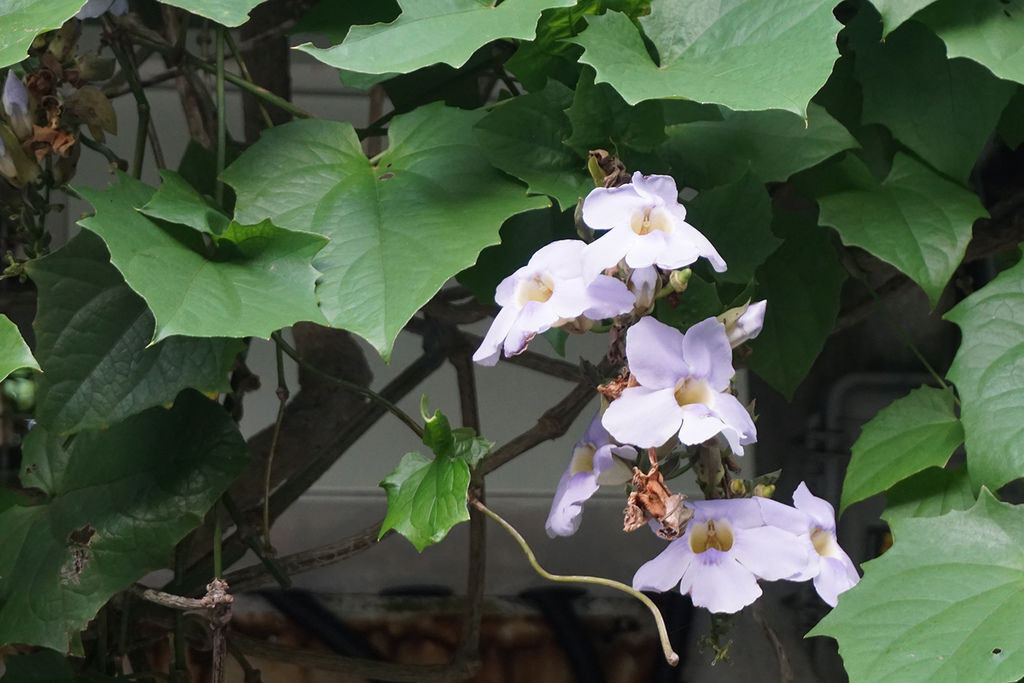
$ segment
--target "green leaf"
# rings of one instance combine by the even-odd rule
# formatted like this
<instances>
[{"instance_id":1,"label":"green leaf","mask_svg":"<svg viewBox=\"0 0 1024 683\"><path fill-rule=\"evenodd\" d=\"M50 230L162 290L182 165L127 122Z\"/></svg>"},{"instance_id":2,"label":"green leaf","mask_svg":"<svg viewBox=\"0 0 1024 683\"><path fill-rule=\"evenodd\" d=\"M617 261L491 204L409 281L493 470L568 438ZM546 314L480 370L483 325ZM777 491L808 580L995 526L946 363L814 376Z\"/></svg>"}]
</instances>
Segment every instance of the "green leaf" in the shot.
<instances>
[{"instance_id":1,"label":"green leaf","mask_svg":"<svg viewBox=\"0 0 1024 683\"><path fill-rule=\"evenodd\" d=\"M588 18L588 28L574 40L585 48L581 61L596 68L598 82L608 82L631 104L650 99L677 97L721 104L735 110L785 109L804 117L808 101L826 80L837 57L835 37L841 27L832 16L832 3L815 0L792 0L769 3L753 0L728 1L654 2L651 14L642 20L644 29L658 50L660 65L652 62L640 34L627 16L616 12Z\"/></svg>"},{"instance_id":2,"label":"green leaf","mask_svg":"<svg viewBox=\"0 0 1024 683\"><path fill-rule=\"evenodd\" d=\"M440 542L454 525L469 519L466 497L470 479L469 468L466 461L461 458L448 459L439 457L429 460L417 452L405 454L396 469L379 484L387 491L388 511L380 531L381 536L391 528L406 537L420 552L428 545Z\"/></svg>"},{"instance_id":3,"label":"green leaf","mask_svg":"<svg viewBox=\"0 0 1024 683\"><path fill-rule=\"evenodd\" d=\"M784 238L784 242L757 271L758 285L754 299L768 299L762 333L749 343L753 351L748 365L763 379L790 399L816 359L833 327L839 310L839 294L846 276L827 233L802 215L777 212L773 224L774 231Z\"/></svg>"},{"instance_id":4,"label":"green leaf","mask_svg":"<svg viewBox=\"0 0 1024 683\"><path fill-rule=\"evenodd\" d=\"M627 167L634 168L629 164L630 150L651 151L665 140L665 124L661 103L653 101L642 102L634 106L628 105L614 89L606 83L595 84L595 71L586 67L581 74L574 93L571 106L566 111L573 134L563 143L585 158L590 150L601 148L609 150L627 163Z\"/></svg>"},{"instance_id":5,"label":"green leaf","mask_svg":"<svg viewBox=\"0 0 1024 683\"><path fill-rule=\"evenodd\" d=\"M935 0L871 0L881 16L883 25L883 38L900 26L920 10L935 2Z\"/></svg>"},{"instance_id":6,"label":"green leaf","mask_svg":"<svg viewBox=\"0 0 1024 683\"><path fill-rule=\"evenodd\" d=\"M983 65L999 78L1024 83L1024 47L1020 36L1024 33L1024 0L977 0L973 2L961 2L957 0L942 0L931 4L928 8L916 15L915 19L930 27L945 43L949 57L965 57Z\"/></svg>"},{"instance_id":7,"label":"green leaf","mask_svg":"<svg viewBox=\"0 0 1024 683\"><path fill-rule=\"evenodd\" d=\"M319 301L330 325L350 330L367 339L387 360L395 337L412 315L453 275L472 264L483 247L496 243L499 225L511 215L547 204L547 198L527 198L522 187L492 167L471 140L471 131L484 113L457 110L434 104L394 118L390 130L390 147L374 164L367 160L350 124L312 119L284 125L265 132L260 140L223 174L224 180L234 186L239 197L236 220L251 221L269 217L282 228L319 232L332 240L313 263L323 274L317 286Z\"/></svg>"},{"instance_id":8,"label":"green leaf","mask_svg":"<svg viewBox=\"0 0 1024 683\"><path fill-rule=\"evenodd\" d=\"M67 652L71 641L112 595L156 568L164 567L175 544L203 520L203 516L246 464L247 446L227 413L217 404L190 390L181 394L172 409L153 408L104 430L81 432L70 442L38 425L23 440L22 485L38 488L48 497L44 504L9 506L0 513L0 544L6 550L0 557L0 644L27 643Z\"/></svg>"},{"instance_id":9,"label":"green leaf","mask_svg":"<svg viewBox=\"0 0 1024 683\"><path fill-rule=\"evenodd\" d=\"M566 40L585 28L584 15L595 12L599 3L592 0L578 0L575 6L544 9L537 24L535 36L532 40L521 42L515 53L505 63L504 68L517 78L524 88L530 92L542 89L549 79L557 80L568 86L572 85L579 76L580 69L578 58L582 51L580 47Z\"/></svg>"},{"instance_id":10,"label":"green leaf","mask_svg":"<svg viewBox=\"0 0 1024 683\"><path fill-rule=\"evenodd\" d=\"M449 459L455 458L454 449L454 441L450 424L446 416L438 410L430 417L426 417L426 396L424 396L421 405L421 412L424 417L424 426L423 443L431 449L438 458Z\"/></svg>"},{"instance_id":11,"label":"green leaf","mask_svg":"<svg viewBox=\"0 0 1024 683\"><path fill-rule=\"evenodd\" d=\"M1013 96L1001 116L997 129L999 136L1010 149L1017 149L1024 141L1024 86L1018 86Z\"/></svg>"},{"instance_id":12,"label":"green leaf","mask_svg":"<svg viewBox=\"0 0 1024 683\"><path fill-rule=\"evenodd\" d=\"M3 663L6 669L3 675L4 683L76 683L77 678L73 668L66 657L52 650L43 650L34 653L5 657Z\"/></svg>"},{"instance_id":13,"label":"green leaf","mask_svg":"<svg viewBox=\"0 0 1024 683\"><path fill-rule=\"evenodd\" d=\"M947 60L945 46L931 31L916 22L909 22L882 42L863 46L857 51L855 71L863 89L863 122L883 124L901 141L940 171L961 182L966 180L1014 90L1013 84L998 80L977 63L962 59Z\"/></svg>"},{"instance_id":14,"label":"green leaf","mask_svg":"<svg viewBox=\"0 0 1024 683\"><path fill-rule=\"evenodd\" d=\"M878 559L865 564L865 575L859 584L841 596L838 606L807 635L828 635L837 639L847 673L852 681L1012 681L1024 676L1020 614L1024 606L1024 558L1019 549L1024 533L1024 508L999 502L986 490L970 510L950 512L940 517L902 519L894 524L894 546Z\"/></svg>"},{"instance_id":15,"label":"green leaf","mask_svg":"<svg viewBox=\"0 0 1024 683\"><path fill-rule=\"evenodd\" d=\"M905 154L896 153L889 176L879 183L856 157L848 156L836 168L846 177L842 189L819 196L820 224L836 227L844 244L861 247L899 269L923 288L934 306L960 261L971 238L974 220L986 214L976 195L945 179Z\"/></svg>"},{"instance_id":16,"label":"green leaf","mask_svg":"<svg viewBox=\"0 0 1024 683\"><path fill-rule=\"evenodd\" d=\"M478 437L473 429L464 427L451 430L454 441L454 456L465 461L473 469L479 462L493 447L494 443L482 437Z\"/></svg>"},{"instance_id":17,"label":"green leaf","mask_svg":"<svg viewBox=\"0 0 1024 683\"><path fill-rule=\"evenodd\" d=\"M674 176L684 185L696 188L707 188L739 180L746 172L762 182L783 181L796 172L812 166L843 150L858 146L857 142L847 130L821 107L810 104L806 121L785 111L735 112L721 108L721 120L696 121L670 126L667 131L668 139L660 152L671 164Z\"/></svg>"},{"instance_id":18,"label":"green leaf","mask_svg":"<svg viewBox=\"0 0 1024 683\"><path fill-rule=\"evenodd\" d=\"M655 319L684 331L693 325L709 317L719 315L724 309L715 284L704 280L698 275L694 274L690 277L686 290L678 295L658 299L655 303Z\"/></svg>"},{"instance_id":19,"label":"green leaf","mask_svg":"<svg viewBox=\"0 0 1024 683\"><path fill-rule=\"evenodd\" d=\"M173 5L226 26L232 27L241 25L248 21L250 10L266 0L159 0L163 3Z\"/></svg>"},{"instance_id":20,"label":"green leaf","mask_svg":"<svg viewBox=\"0 0 1024 683\"><path fill-rule=\"evenodd\" d=\"M163 182L147 203L138 210L150 217L188 226L211 235L220 236L227 228L231 220L195 189L176 172L164 169L159 171Z\"/></svg>"},{"instance_id":21,"label":"green leaf","mask_svg":"<svg viewBox=\"0 0 1024 683\"><path fill-rule=\"evenodd\" d=\"M38 377L37 417L48 429L61 434L88 428L101 428L153 406L170 404L182 388L192 387L204 393L228 391L229 374L243 343L233 340L172 337L150 347L155 321L145 302L126 285L119 272L110 263L103 241L91 233L82 231L63 248L46 257L27 263L27 269L38 290L38 310L35 322L38 354L45 372Z\"/></svg>"},{"instance_id":22,"label":"green leaf","mask_svg":"<svg viewBox=\"0 0 1024 683\"><path fill-rule=\"evenodd\" d=\"M499 38L529 39L534 37L536 25L542 10L553 7L566 7L575 4L575 0L506 0L500 4L478 0L405 0L401 16L391 23L352 27L341 44L325 49L318 48L308 43L296 47L330 66L370 74L405 73L436 63L445 63L457 68L465 63L477 48Z\"/></svg>"},{"instance_id":23,"label":"green leaf","mask_svg":"<svg viewBox=\"0 0 1024 683\"><path fill-rule=\"evenodd\" d=\"M0 68L22 61L27 57L27 51L37 35L46 31L59 28L64 22L74 16L84 5L86 0L9 0L0 4Z\"/></svg>"},{"instance_id":24,"label":"green leaf","mask_svg":"<svg viewBox=\"0 0 1024 683\"><path fill-rule=\"evenodd\" d=\"M955 383L961 402L961 418L964 428L968 458L968 470L975 485L983 484L994 490L1020 476L1024 469L1024 386L1019 370L1024 360L1024 262L1019 262L953 308L944 317L961 327L962 341L947 376Z\"/></svg>"},{"instance_id":25,"label":"green leaf","mask_svg":"<svg viewBox=\"0 0 1024 683\"><path fill-rule=\"evenodd\" d=\"M332 42L341 43L353 25L395 21L401 10L396 0L377 0L373 2L363 3L338 2L338 0L321 0L300 17L291 31L292 34L314 33L322 35Z\"/></svg>"},{"instance_id":26,"label":"green leaf","mask_svg":"<svg viewBox=\"0 0 1024 683\"><path fill-rule=\"evenodd\" d=\"M943 515L952 510L964 510L975 504L975 497L966 467L951 469L936 467L930 467L897 483L885 493L887 504L882 517L890 524L909 517L935 517Z\"/></svg>"},{"instance_id":27,"label":"green leaf","mask_svg":"<svg viewBox=\"0 0 1024 683\"><path fill-rule=\"evenodd\" d=\"M104 191L79 187L78 192L95 207L97 215L81 220L79 224L102 237L110 252L112 263L119 269L130 287L143 297L156 318L154 342L175 335L225 337L257 336L267 339L273 331L303 320L320 322L324 320L314 300L313 289L318 274L309 262L327 241L316 235L283 230L265 221L257 225L243 226L233 223L218 241L212 254L205 253L201 235L183 226L157 224L135 209L151 200L154 189L121 173L119 183Z\"/></svg>"},{"instance_id":28,"label":"green leaf","mask_svg":"<svg viewBox=\"0 0 1024 683\"><path fill-rule=\"evenodd\" d=\"M501 281L526 264L536 251L547 244L556 240L577 238L572 215L567 212L563 213L552 207L524 212L510 217L504 222L500 230L501 243L484 249L480 253L475 264L457 275L458 281L470 289L481 302L493 304L496 287Z\"/></svg>"},{"instance_id":29,"label":"green leaf","mask_svg":"<svg viewBox=\"0 0 1024 683\"><path fill-rule=\"evenodd\" d=\"M844 481L839 514L851 504L888 489L903 479L932 466L942 467L948 460L953 451L963 443L963 429L954 412L954 399L952 391L925 386L918 388L884 408L864 426L859 437L852 447L852 455Z\"/></svg>"},{"instance_id":30,"label":"green leaf","mask_svg":"<svg viewBox=\"0 0 1024 683\"><path fill-rule=\"evenodd\" d=\"M586 167L586 156L577 154L562 143L570 135L570 123L564 112L573 102L573 91L556 81L550 81L542 91L511 98L499 103L476 124L472 135L492 165L527 183L531 193L550 195L556 199L563 210L573 207L595 187Z\"/></svg>"},{"instance_id":31,"label":"green leaf","mask_svg":"<svg viewBox=\"0 0 1024 683\"><path fill-rule=\"evenodd\" d=\"M748 174L733 183L700 192L687 206L687 221L703 233L715 246L728 265L727 272L715 274L715 281L745 284L753 278L755 271L782 242L771 231L772 216L770 199L763 183Z\"/></svg>"},{"instance_id":32,"label":"green leaf","mask_svg":"<svg viewBox=\"0 0 1024 683\"><path fill-rule=\"evenodd\" d=\"M4 314L0 314L0 380L6 379L13 371L24 368L40 369L38 364L31 351L23 339L15 323Z\"/></svg>"}]
</instances>

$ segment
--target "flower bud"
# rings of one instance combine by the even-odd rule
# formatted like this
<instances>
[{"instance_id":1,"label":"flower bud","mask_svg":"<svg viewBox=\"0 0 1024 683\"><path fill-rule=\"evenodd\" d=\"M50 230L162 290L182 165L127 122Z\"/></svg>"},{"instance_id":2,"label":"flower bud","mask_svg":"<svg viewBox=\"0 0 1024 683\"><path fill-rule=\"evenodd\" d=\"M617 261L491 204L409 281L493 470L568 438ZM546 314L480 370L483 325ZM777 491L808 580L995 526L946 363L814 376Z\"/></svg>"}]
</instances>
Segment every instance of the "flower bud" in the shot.
<instances>
[{"instance_id":1,"label":"flower bud","mask_svg":"<svg viewBox=\"0 0 1024 683\"><path fill-rule=\"evenodd\" d=\"M755 497L771 498L776 488L774 484L759 484L754 487L753 494Z\"/></svg>"},{"instance_id":2,"label":"flower bud","mask_svg":"<svg viewBox=\"0 0 1024 683\"><path fill-rule=\"evenodd\" d=\"M672 271L669 277L669 284L673 290L678 293L684 293L688 287L688 282L692 275L692 271L689 267L684 269Z\"/></svg>"},{"instance_id":3,"label":"flower bud","mask_svg":"<svg viewBox=\"0 0 1024 683\"><path fill-rule=\"evenodd\" d=\"M758 336L763 326L767 300L763 300L752 304L748 302L742 306L730 309L716 318L725 325L726 331L731 347L734 348Z\"/></svg>"},{"instance_id":4,"label":"flower bud","mask_svg":"<svg viewBox=\"0 0 1024 683\"><path fill-rule=\"evenodd\" d=\"M729 481L730 487L730 492L737 497L744 497L747 491L745 483L742 479L733 479Z\"/></svg>"},{"instance_id":5,"label":"flower bud","mask_svg":"<svg viewBox=\"0 0 1024 683\"><path fill-rule=\"evenodd\" d=\"M2 136L0 136L0 175L2 175L8 179L12 180L17 177L17 170L13 160L7 152L7 148Z\"/></svg>"},{"instance_id":6,"label":"flower bud","mask_svg":"<svg viewBox=\"0 0 1024 683\"><path fill-rule=\"evenodd\" d=\"M32 136L33 130L33 123L30 111L30 102L28 92L21 80L14 74L13 70L9 70L6 79L2 96L2 104L11 126L19 140L25 140Z\"/></svg>"}]
</instances>

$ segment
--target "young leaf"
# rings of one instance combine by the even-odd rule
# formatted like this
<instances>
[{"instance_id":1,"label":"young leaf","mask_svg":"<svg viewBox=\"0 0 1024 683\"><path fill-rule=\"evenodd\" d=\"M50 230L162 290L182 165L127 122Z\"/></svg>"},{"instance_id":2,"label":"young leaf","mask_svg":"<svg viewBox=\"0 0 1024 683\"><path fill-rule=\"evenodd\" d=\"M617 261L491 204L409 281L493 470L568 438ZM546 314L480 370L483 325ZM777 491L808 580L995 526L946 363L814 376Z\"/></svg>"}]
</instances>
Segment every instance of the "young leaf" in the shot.
<instances>
[{"instance_id":1,"label":"young leaf","mask_svg":"<svg viewBox=\"0 0 1024 683\"><path fill-rule=\"evenodd\" d=\"M3 28L0 32L0 68L22 61L27 57L27 51L37 35L46 31L59 28L64 22L74 16L85 4L86 0L49 0L45 2L5 2L0 5L0 24Z\"/></svg>"},{"instance_id":2,"label":"young leaf","mask_svg":"<svg viewBox=\"0 0 1024 683\"><path fill-rule=\"evenodd\" d=\"M180 175L173 171L164 169L159 171L163 182L147 203L137 210L150 217L188 226L215 236L221 235L228 227L230 219L222 213L206 198L195 189Z\"/></svg>"},{"instance_id":3,"label":"young leaf","mask_svg":"<svg viewBox=\"0 0 1024 683\"><path fill-rule=\"evenodd\" d=\"M776 233L784 237L784 242L757 271L758 285L754 299L768 299L762 333L749 343L753 351L748 364L759 376L790 399L816 359L833 327L839 308L839 294L846 276L829 238L828 233L799 215L777 212L773 225Z\"/></svg>"},{"instance_id":4,"label":"young leaf","mask_svg":"<svg viewBox=\"0 0 1024 683\"><path fill-rule=\"evenodd\" d=\"M1021 475L1024 470L1024 392L1019 368L1024 361L1024 309L1018 304L1024 295L1024 262L1019 262L953 308L944 317L961 327L962 341L947 376L955 383L961 402L961 418L965 432L969 474L975 486L983 484L994 490Z\"/></svg>"},{"instance_id":5,"label":"young leaf","mask_svg":"<svg viewBox=\"0 0 1024 683\"><path fill-rule=\"evenodd\" d=\"M170 410L156 407L105 430L81 432L70 442L39 424L25 437L22 484L42 490L47 501L36 505L0 504L0 593L0 644L30 643L67 653L72 640L112 595L153 570L164 566L174 545L202 520L204 515L239 472L247 460L247 446L227 413L217 404L192 391L183 392Z\"/></svg>"},{"instance_id":6,"label":"young leaf","mask_svg":"<svg viewBox=\"0 0 1024 683\"><path fill-rule=\"evenodd\" d=\"M892 526L898 520L910 517L935 517L943 515L952 510L964 510L972 506L976 499L966 467L962 466L954 469L930 467L899 482L886 491L886 508L881 517Z\"/></svg>"},{"instance_id":7,"label":"young leaf","mask_svg":"<svg viewBox=\"0 0 1024 683\"><path fill-rule=\"evenodd\" d=\"M109 262L107 250L98 236L83 230L64 247L46 257L29 262L26 268L38 290L38 312L34 323L39 357L45 372L39 376L36 416L50 431L63 434L87 428L102 428L153 406L169 404L184 387L192 387L204 393L227 391L229 372L242 348L241 341L174 336L150 347L155 321L145 302L126 285L119 272Z\"/></svg>"},{"instance_id":8,"label":"young leaf","mask_svg":"<svg viewBox=\"0 0 1024 683\"><path fill-rule=\"evenodd\" d=\"M594 186L586 167L586 156L575 153L562 142L570 133L570 123L564 112L573 102L572 90L556 81L550 81L543 90L509 99L499 103L477 123L473 131L474 139L494 166L525 182L532 193L552 195L564 210L575 207L580 198L585 197Z\"/></svg>"},{"instance_id":9,"label":"young leaf","mask_svg":"<svg viewBox=\"0 0 1024 683\"><path fill-rule=\"evenodd\" d=\"M974 220L985 215L985 211L976 195L945 179L905 154L896 153L889 176L879 183L856 157L848 156L838 167L840 174L845 174L844 187L818 195L821 225L835 226L845 244L863 248L902 271L923 288L934 306L962 257L971 238Z\"/></svg>"},{"instance_id":10,"label":"young leaf","mask_svg":"<svg viewBox=\"0 0 1024 683\"><path fill-rule=\"evenodd\" d=\"M24 368L40 369L38 364L31 351L23 339L16 325L5 314L0 314L0 380L6 379L13 371Z\"/></svg>"},{"instance_id":11,"label":"young leaf","mask_svg":"<svg viewBox=\"0 0 1024 683\"><path fill-rule=\"evenodd\" d=\"M350 124L312 119L275 127L224 172L223 179L235 187L238 197L236 220L255 221L268 217L284 228L321 233L332 240L313 263L323 274L317 285L317 296L331 326L347 329L367 339L387 360L396 335L416 311L453 275L472 264L483 247L497 242L499 225L511 215L548 204L547 198L527 197L522 187L492 167L471 140L472 128L484 113L464 111L433 104L394 118L389 132L390 146L375 164L368 161Z\"/></svg>"},{"instance_id":12,"label":"young leaf","mask_svg":"<svg viewBox=\"0 0 1024 683\"><path fill-rule=\"evenodd\" d=\"M494 443L482 437L478 437L472 428L456 428L451 431L454 442L454 453L456 457L466 461L472 470L479 462L493 448Z\"/></svg>"},{"instance_id":13,"label":"young leaf","mask_svg":"<svg viewBox=\"0 0 1024 683\"><path fill-rule=\"evenodd\" d=\"M929 30L915 21L908 23L882 41L857 48L855 71L863 89L863 124L877 123L886 126L902 142L936 168L957 181L965 182L1014 90L1013 84L998 79L977 63L963 59L946 60L946 50L941 41Z\"/></svg>"},{"instance_id":14,"label":"young leaf","mask_svg":"<svg viewBox=\"0 0 1024 683\"><path fill-rule=\"evenodd\" d=\"M989 69L996 77L1024 83L1024 52L1021 48L1021 36L1024 31L1024 2L1020 0L1004 0L980 2L959 2L955 0L944 0L933 3L914 18L934 31L945 43L949 57L965 57L975 61Z\"/></svg>"},{"instance_id":15,"label":"young leaf","mask_svg":"<svg viewBox=\"0 0 1024 683\"><path fill-rule=\"evenodd\" d=\"M233 223L217 242L214 252L205 254L200 234L182 226L159 225L135 209L151 200L154 189L122 173L119 183L104 191L80 187L79 193L96 208L96 215L78 223L103 238L110 252L112 263L120 270L128 285L145 299L156 320L154 342L174 335L239 337L252 336L268 338L273 331L302 320L323 322L312 293L318 274L309 263L327 241L320 236L281 229L267 222L245 226Z\"/></svg>"},{"instance_id":16,"label":"young leaf","mask_svg":"<svg viewBox=\"0 0 1024 683\"><path fill-rule=\"evenodd\" d=\"M951 454L963 441L963 429L954 412L952 391L925 386L915 390L884 408L864 426L859 437L852 447L852 455L843 485L840 513L851 504L888 489L900 481L929 467L941 467L947 462Z\"/></svg>"},{"instance_id":17,"label":"young leaf","mask_svg":"<svg viewBox=\"0 0 1024 683\"><path fill-rule=\"evenodd\" d=\"M532 39L542 10L553 7L565 7L574 4L576 0L506 0L500 4L475 0L404 0L402 14L391 23L352 27L342 43L325 49L318 48L308 43L297 47L332 67L371 74L405 73L436 63L445 63L457 68L465 63L476 49L489 42L501 38Z\"/></svg>"},{"instance_id":18,"label":"young leaf","mask_svg":"<svg viewBox=\"0 0 1024 683\"><path fill-rule=\"evenodd\" d=\"M999 502L985 489L976 504L967 511L953 511L939 517L896 520L893 530L895 544L883 556L864 565L865 575L858 585L840 596L839 604L807 635L835 637L850 680L921 681L1011 681L1024 677L1024 629L1018 615L1024 607L1024 557L1018 549L1024 534L1024 508Z\"/></svg>"},{"instance_id":19,"label":"young leaf","mask_svg":"<svg viewBox=\"0 0 1024 683\"><path fill-rule=\"evenodd\" d=\"M470 479L469 467L465 459L436 457L431 461L417 452L405 454L396 469L379 484L387 491L388 511L380 531L381 536L392 528L404 536L421 552L428 545L440 542L454 525L469 519L466 497Z\"/></svg>"},{"instance_id":20,"label":"young leaf","mask_svg":"<svg viewBox=\"0 0 1024 683\"><path fill-rule=\"evenodd\" d=\"M786 111L736 112L721 108L721 120L697 121L670 126L667 130L668 138L659 153L671 164L673 174L685 185L696 188L708 188L738 180L746 173L763 182L783 181L796 172L812 166L843 150L859 146L852 135L820 106L809 104L806 121Z\"/></svg>"},{"instance_id":21,"label":"young leaf","mask_svg":"<svg viewBox=\"0 0 1024 683\"><path fill-rule=\"evenodd\" d=\"M661 61L656 65L651 59L642 38L628 17L615 11L586 19L589 27L573 40L585 48L581 61L596 68L598 82L610 83L630 105L648 99L675 97L721 104L735 110L784 109L805 117L807 103L826 80L837 57L835 37L841 27L832 14L832 5L818 0L792 0L769 3L752 0L725 3L699 0L693 2L653 3L651 15L642 19L644 30L656 47ZM776 66L782 62L788 66L780 71Z\"/></svg>"}]
</instances>

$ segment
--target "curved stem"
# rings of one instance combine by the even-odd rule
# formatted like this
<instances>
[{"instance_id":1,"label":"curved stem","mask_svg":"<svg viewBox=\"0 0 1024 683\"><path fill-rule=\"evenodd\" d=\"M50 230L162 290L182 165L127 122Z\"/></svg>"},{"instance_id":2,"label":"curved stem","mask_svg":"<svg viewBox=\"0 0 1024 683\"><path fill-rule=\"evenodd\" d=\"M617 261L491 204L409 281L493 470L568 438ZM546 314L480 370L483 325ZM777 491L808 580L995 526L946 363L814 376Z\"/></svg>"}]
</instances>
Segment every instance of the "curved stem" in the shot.
<instances>
[{"instance_id":1,"label":"curved stem","mask_svg":"<svg viewBox=\"0 0 1024 683\"><path fill-rule=\"evenodd\" d=\"M274 554L270 536L270 495L272 468L277 445L289 395L289 391L285 379L283 353L281 346L276 346L276 360L278 384L276 392L279 402L278 410L264 471L263 533L265 547L268 553Z\"/></svg>"},{"instance_id":2,"label":"curved stem","mask_svg":"<svg viewBox=\"0 0 1024 683\"><path fill-rule=\"evenodd\" d=\"M302 367L313 374L342 388L352 392L366 397L382 406L409 427L419 438L423 438L423 429L415 420L393 403L373 390L363 386L329 374L311 365L300 356L297 351L286 342L278 330L271 335L275 343L291 358Z\"/></svg>"},{"instance_id":3,"label":"curved stem","mask_svg":"<svg viewBox=\"0 0 1024 683\"><path fill-rule=\"evenodd\" d=\"M604 586L627 593L644 604L654 617L665 659L669 665L675 666L679 661L679 656L673 651L664 620L658 608L649 597L627 585L617 581L600 577L573 575L558 575L550 573L540 566L532 550L520 533L509 523L478 500L474 499L468 503L498 523L515 539L526 556L532 568L540 575L550 581L566 583L580 583Z\"/></svg>"}]
</instances>

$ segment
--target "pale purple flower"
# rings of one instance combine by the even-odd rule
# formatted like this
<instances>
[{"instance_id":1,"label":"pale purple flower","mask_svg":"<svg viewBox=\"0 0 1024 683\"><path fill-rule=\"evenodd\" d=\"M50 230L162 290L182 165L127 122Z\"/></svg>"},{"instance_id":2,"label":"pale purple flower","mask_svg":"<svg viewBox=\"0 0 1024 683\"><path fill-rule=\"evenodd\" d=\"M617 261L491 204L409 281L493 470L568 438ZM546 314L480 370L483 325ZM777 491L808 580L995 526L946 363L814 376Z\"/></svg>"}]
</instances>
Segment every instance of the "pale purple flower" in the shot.
<instances>
[{"instance_id":1,"label":"pale purple flower","mask_svg":"<svg viewBox=\"0 0 1024 683\"><path fill-rule=\"evenodd\" d=\"M758 336L763 327L767 301L763 300L758 302L748 303L742 306L730 309L716 318L725 325L726 331L731 347L734 348Z\"/></svg>"},{"instance_id":2,"label":"pale purple flower","mask_svg":"<svg viewBox=\"0 0 1024 683\"><path fill-rule=\"evenodd\" d=\"M734 613L755 601L762 593L757 579L772 581L789 577L799 572L808 563L809 546L803 538L780 528L764 525L760 506L752 498L700 501L688 503L695 513L681 537L671 542L662 553L639 568L633 579L633 587L638 590L667 591L677 584L681 593L690 595L694 605L719 613Z\"/></svg>"},{"instance_id":3,"label":"pale purple flower","mask_svg":"<svg viewBox=\"0 0 1024 683\"><path fill-rule=\"evenodd\" d=\"M627 446L618 446L610 442L610 438L601 424L599 412L591 422L582 439L575 444L568 467L560 478L545 527L549 537L573 535L580 527L583 503L595 494L601 485L624 484L632 479L631 464L637 456L635 449Z\"/></svg>"},{"instance_id":4,"label":"pale purple flower","mask_svg":"<svg viewBox=\"0 0 1024 683\"><path fill-rule=\"evenodd\" d=\"M732 352L723 324L711 317L691 327L686 334L646 316L627 331L626 352L630 372L640 386L627 388L610 404L603 417L603 425L616 440L643 448L660 446L676 434L682 444L699 444L721 433L735 454L742 455L742 446L756 441L756 430L749 412L728 390L733 375Z\"/></svg>"},{"instance_id":5,"label":"pale purple flower","mask_svg":"<svg viewBox=\"0 0 1024 683\"><path fill-rule=\"evenodd\" d=\"M826 603L833 607L837 605L839 594L851 588L859 582L860 577L852 561L839 545L837 540L834 509L829 502L810 493L805 483L801 482L793 495L795 509L777 503L781 507L763 507L765 522L802 535L811 543L814 550L809 567L804 572L789 578L796 581L812 579L815 590Z\"/></svg>"},{"instance_id":6,"label":"pale purple flower","mask_svg":"<svg viewBox=\"0 0 1024 683\"><path fill-rule=\"evenodd\" d=\"M582 252L586 244L579 240L560 240L549 244L537 251L526 265L502 281L496 289L495 300L502 307L472 359L483 365L495 365L503 346L506 357L522 352L531 339L537 334L575 320L581 316L593 320L611 317L631 311L636 299L623 282L609 276L601 275L585 283L582 274Z\"/></svg>"},{"instance_id":7,"label":"pale purple flower","mask_svg":"<svg viewBox=\"0 0 1024 683\"><path fill-rule=\"evenodd\" d=\"M129 10L128 0L88 0L75 16L78 19L87 19L99 17L107 11L116 17L124 14Z\"/></svg>"},{"instance_id":8,"label":"pale purple flower","mask_svg":"<svg viewBox=\"0 0 1024 683\"><path fill-rule=\"evenodd\" d=\"M596 188L587 195L582 208L582 219L591 229L609 231L588 246L584 258L585 272L592 274L613 266L623 259L630 268L642 268L654 265L670 270L690 265L703 256L718 273L726 270L726 263L705 236L685 221L686 210L678 201L678 193L674 179L663 175L644 176L636 171L631 183L614 188Z\"/></svg>"},{"instance_id":9,"label":"pale purple flower","mask_svg":"<svg viewBox=\"0 0 1024 683\"><path fill-rule=\"evenodd\" d=\"M639 268L632 271L627 282L627 286L636 297L636 302L634 308L634 315L641 316L649 314L653 308L657 293L657 286L659 282L658 272L656 268L652 266L644 268Z\"/></svg>"},{"instance_id":10,"label":"pale purple flower","mask_svg":"<svg viewBox=\"0 0 1024 683\"><path fill-rule=\"evenodd\" d=\"M31 137L33 133L33 123L29 108L29 94L21 80L17 77L12 69L8 71L3 90L2 99L3 108L7 115L15 135L21 140Z\"/></svg>"}]
</instances>

